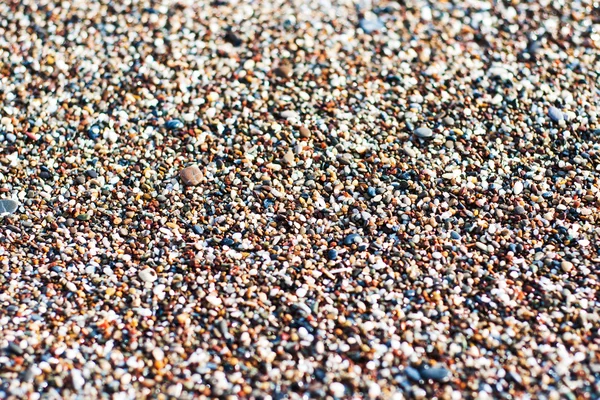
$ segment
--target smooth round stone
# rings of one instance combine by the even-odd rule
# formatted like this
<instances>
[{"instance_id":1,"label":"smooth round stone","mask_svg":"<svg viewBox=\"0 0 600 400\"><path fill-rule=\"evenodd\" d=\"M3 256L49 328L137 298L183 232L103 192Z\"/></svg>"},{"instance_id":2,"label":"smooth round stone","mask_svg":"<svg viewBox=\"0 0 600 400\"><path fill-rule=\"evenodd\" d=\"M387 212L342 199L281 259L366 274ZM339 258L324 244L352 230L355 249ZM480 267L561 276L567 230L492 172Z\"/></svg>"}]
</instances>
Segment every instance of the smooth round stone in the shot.
<instances>
[{"instance_id":1,"label":"smooth round stone","mask_svg":"<svg viewBox=\"0 0 600 400\"><path fill-rule=\"evenodd\" d=\"M570 262L565 260L561 262L561 267L564 272L571 272L574 266L573 263Z\"/></svg>"},{"instance_id":2,"label":"smooth round stone","mask_svg":"<svg viewBox=\"0 0 600 400\"><path fill-rule=\"evenodd\" d=\"M514 210L517 215L523 215L527 213L527 212L523 206L519 206L515 207L515 210Z\"/></svg>"},{"instance_id":3,"label":"smooth round stone","mask_svg":"<svg viewBox=\"0 0 600 400\"><path fill-rule=\"evenodd\" d=\"M52 173L47 170L43 170L39 173L39 177L45 180L48 180L52 179Z\"/></svg>"},{"instance_id":4,"label":"smooth round stone","mask_svg":"<svg viewBox=\"0 0 600 400\"><path fill-rule=\"evenodd\" d=\"M461 235L455 231L451 231L450 235L452 239L456 240L460 240L461 239Z\"/></svg>"},{"instance_id":5,"label":"smooth round stone","mask_svg":"<svg viewBox=\"0 0 600 400\"><path fill-rule=\"evenodd\" d=\"M415 381L419 381L421 380L421 376L418 370L414 368L410 367L406 367L404 371L407 377L411 380Z\"/></svg>"},{"instance_id":6,"label":"smooth round stone","mask_svg":"<svg viewBox=\"0 0 600 400\"><path fill-rule=\"evenodd\" d=\"M182 129L184 126L183 122L177 119L173 119L166 122L165 127L170 130Z\"/></svg>"},{"instance_id":7,"label":"smooth round stone","mask_svg":"<svg viewBox=\"0 0 600 400\"><path fill-rule=\"evenodd\" d=\"M344 244L347 245L351 245L356 243L360 243L362 240L362 238L357 234L353 233L348 235L344 238Z\"/></svg>"},{"instance_id":8,"label":"smooth round stone","mask_svg":"<svg viewBox=\"0 0 600 400\"><path fill-rule=\"evenodd\" d=\"M232 246L236 243L235 242L233 239L229 238L223 238L220 242L221 245L224 246Z\"/></svg>"},{"instance_id":9,"label":"smooth round stone","mask_svg":"<svg viewBox=\"0 0 600 400\"><path fill-rule=\"evenodd\" d=\"M430 128L424 127L420 127L415 130L414 134L420 138L430 138L433 136L433 132Z\"/></svg>"},{"instance_id":10,"label":"smooth round stone","mask_svg":"<svg viewBox=\"0 0 600 400\"><path fill-rule=\"evenodd\" d=\"M88 130L88 137L93 140L99 138L100 134L100 127L96 125L92 125Z\"/></svg>"},{"instance_id":11,"label":"smooth round stone","mask_svg":"<svg viewBox=\"0 0 600 400\"><path fill-rule=\"evenodd\" d=\"M6 213L11 214L15 212L17 210L18 206L18 202L14 200L10 199L3 199L5 200L0 200L0 214L4 214Z\"/></svg>"},{"instance_id":12,"label":"smooth round stone","mask_svg":"<svg viewBox=\"0 0 600 400\"><path fill-rule=\"evenodd\" d=\"M286 64L283 64L274 69L273 72L277 77L284 78L288 78L292 76L293 72L293 70L291 66Z\"/></svg>"},{"instance_id":13,"label":"smooth round stone","mask_svg":"<svg viewBox=\"0 0 600 400\"><path fill-rule=\"evenodd\" d=\"M202 173L197 166L190 166L183 169L180 173L180 177L184 185L189 186L193 186L198 185L201 181L202 177Z\"/></svg>"},{"instance_id":14,"label":"smooth round stone","mask_svg":"<svg viewBox=\"0 0 600 400\"><path fill-rule=\"evenodd\" d=\"M451 117L448 116L444 118L443 121L445 125L450 127L455 125L455 120Z\"/></svg>"},{"instance_id":15,"label":"smooth round stone","mask_svg":"<svg viewBox=\"0 0 600 400\"><path fill-rule=\"evenodd\" d=\"M382 23L380 19L366 19L364 18L360 20L359 25L360 27L364 32L369 34L373 32L382 30L384 28L384 24Z\"/></svg>"},{"instance_id":16,"label":"smooth round stone","mask_svg":"<svg viewBox=\"0 0 600 400\"><path fill-rule=\"evenodd\" d=\"M513 193L516 195L518 195L522 193L524 188L524 186L522 182L520 181L516 181L513 187Z\"/></svg>"},{"instance_id":17,"label":"smooth round stone","mask_svg":"<svg viewBox=\"0 0 600 400\"><path fill-rule=\"evenodd\" d=\"M447 380L450 374L450 373L446 368L440 367L430 368L421 370L420 374L423 379L427 380L429 379L434 381L441 382Z\"/></svg>"},{"instance_id":18,"label":"smooth round stone","mask_svg":"<svg viewBox=\"0 0 600 400\"><path fill-rule=\"evenodd\" d=\"M235 33L231 31L229 31L225 36L225 40L233 45L233 46L238 47L242 45L243 43L243 39Z\"/></svg>"},{"instance_id":19,"label":"smooth round stone","mask_svg":"<svg viewBox=\"0 0 600 400\"><path fill-rule=\"evenodd\" d=\"M155 270L151 268L146 268L142 270L141 270L138 275L141 280L145 282L153 282L157 280L157 274Z\"/></svg>"},{"instance_id":20,"label":"smooth round stone","mask_svg":"<svg viewBox=\"0 0 600 400\"><path fill-rule=\"evenodd\" d=\"M338 254L337 250L333 249L330 249L327 253L327 257L329 260L333 260L337 259Z\"/></svg>"},{"instance_id":21,"label":"smooth round stone","mask_svg":"<svg viewBox=\"0 0 600 400\"><path fill-rule=\"evenodd\" d=\"M563 120L564 120L564 116L561 110L553 106L551 106L548 111L548 114L551 120L555 122L559 122Z\"/></svg>"},{"instance_id":22,"label":"smooth round stone","mask_svg":"<svg viewBox=\"0 0 600 400\"><path fill-rule=\"evenodd\" d=\"M303 126L302 125L299 129L300 136L303 138L310 138L311 136L311 132L307 127Z\"/></svg>"}]
</instances>

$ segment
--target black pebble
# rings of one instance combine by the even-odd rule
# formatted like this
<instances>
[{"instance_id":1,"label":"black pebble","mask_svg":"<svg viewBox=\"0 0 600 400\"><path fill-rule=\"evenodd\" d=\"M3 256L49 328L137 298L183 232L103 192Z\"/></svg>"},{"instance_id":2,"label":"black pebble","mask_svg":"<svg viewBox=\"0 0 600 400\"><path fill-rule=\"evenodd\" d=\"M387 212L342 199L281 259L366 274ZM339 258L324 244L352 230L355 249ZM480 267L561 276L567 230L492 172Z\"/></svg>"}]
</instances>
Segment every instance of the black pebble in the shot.
<instances>
[{"instance_id":1,"label":"black pebble","mask_svg":"<svg viewBox=\"0 0 600 400\"><path fill-rule=\"evenodd\" d=\"M49 171L45 170L43 170L39 173L39 177L45 180L49 180L52 179L52 175Z\"/></svg>"},{"instance_id":2,"label":"black pebble","mask_svg":"<svg viewBox=\"0 0 600 400\"><path fill-rule=\"evenodd\" d=\"M243 44L243 40L235 33L230 31L225 35L225 40L233 45L233 46L238 47L242 45Z\"/></svg>"}]
</instances>

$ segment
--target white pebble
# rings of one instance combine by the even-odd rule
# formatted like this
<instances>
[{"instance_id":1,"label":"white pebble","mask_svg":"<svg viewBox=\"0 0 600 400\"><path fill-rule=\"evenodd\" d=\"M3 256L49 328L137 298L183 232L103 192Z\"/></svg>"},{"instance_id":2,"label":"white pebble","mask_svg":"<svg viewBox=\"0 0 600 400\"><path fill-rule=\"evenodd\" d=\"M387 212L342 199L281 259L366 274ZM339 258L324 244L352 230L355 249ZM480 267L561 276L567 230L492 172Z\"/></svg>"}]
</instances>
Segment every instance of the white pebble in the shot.
<instances>
[{"instance_id":1,"label":"white pebble","mask_svg":"<svg viewBox=\"0 0 600 400\"><path fill-rule=\"evenodd\" d=\"M156 271L151 268L146 268L142 270L141 270L138 275L139 277L142 281L151 283L157 280L157 276Z\"/></svg>"}]
</instances>

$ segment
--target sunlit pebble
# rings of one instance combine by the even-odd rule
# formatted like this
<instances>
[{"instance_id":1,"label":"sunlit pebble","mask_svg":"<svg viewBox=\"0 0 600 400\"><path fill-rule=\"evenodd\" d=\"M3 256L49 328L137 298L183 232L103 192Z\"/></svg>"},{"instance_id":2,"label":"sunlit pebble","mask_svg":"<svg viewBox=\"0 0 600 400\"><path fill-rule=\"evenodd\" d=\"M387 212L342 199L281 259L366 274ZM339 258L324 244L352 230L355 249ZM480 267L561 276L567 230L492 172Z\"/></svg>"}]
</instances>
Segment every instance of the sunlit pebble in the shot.
<instances>
[{"instance_id":1,"label":"sunlit pebble","mask_svg":"<svg viewBox=\"0 0 600 400\"><path fill-rule=\"evenodd\" d=\"M180 171L180 178L184 185L189 186L193 186L198 185L201 181L202 177L202 173L197 166L189 166Z\"/></svg>"}]
</instances>

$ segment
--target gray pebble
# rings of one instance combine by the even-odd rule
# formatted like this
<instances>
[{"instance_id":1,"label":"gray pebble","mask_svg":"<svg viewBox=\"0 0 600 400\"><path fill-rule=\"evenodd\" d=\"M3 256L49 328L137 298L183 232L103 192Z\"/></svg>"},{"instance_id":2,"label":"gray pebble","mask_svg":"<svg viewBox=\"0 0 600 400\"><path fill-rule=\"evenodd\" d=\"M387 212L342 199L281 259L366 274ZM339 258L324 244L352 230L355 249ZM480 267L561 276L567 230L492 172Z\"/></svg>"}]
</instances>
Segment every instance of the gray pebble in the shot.
<instances>
[{"instance_id":1,"label":"gray pebble","mask_svg":"<svg viewBox=\"0 0 600 400\"><path fill-rule=\"evenodd\" d=\"M420 127L415 130L414 134L420 138L430 138L433 136L433 132L430 128L426 127Z\"/></svg>"},{"instance_id":2,"label":"gray pebble","mask_svg":"<svg viewBox=\"0 0 600 400\"><path fill-rule=\"evenodd\" d=\"M514 212L518 215L523 215L527 213L524 207L522 206L516 206Z\"/></svg>"},{"instance_id":3,"label":"gray pebble","mask_svg":"<svg viewBox=\"0 0 600 400\"><path fill-rule=\"evenodd\" d=\"M454 126L455 122L453 118L448 116L443 119L443 123L447 126L451 127Z\"/></svg>"},{"instance_id":4,"label":"gray pebble","mask_svg":"<svg viewBox=\"0 0 600 400\"><path fill-rule=\"evenodd\" d=\"M18 202L14 200L10 199L3 199L5 200L0 200L0 214L2 214L6 213L11 214L15 212L17 210L18 206Z\"/></svg>"}]
</instances>

